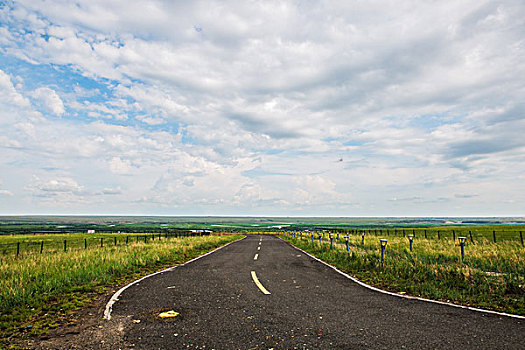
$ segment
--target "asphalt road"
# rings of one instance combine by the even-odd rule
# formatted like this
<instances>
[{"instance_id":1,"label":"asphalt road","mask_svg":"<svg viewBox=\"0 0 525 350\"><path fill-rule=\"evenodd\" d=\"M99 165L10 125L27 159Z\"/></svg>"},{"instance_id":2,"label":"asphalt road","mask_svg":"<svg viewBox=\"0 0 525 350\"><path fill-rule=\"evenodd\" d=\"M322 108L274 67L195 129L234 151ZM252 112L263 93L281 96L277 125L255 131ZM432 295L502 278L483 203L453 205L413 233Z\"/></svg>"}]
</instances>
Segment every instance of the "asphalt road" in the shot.
<instances>
[{"instance_id":1,"label":"asphalt road","mask_svg":"<svg viewBox=\"0 0 525 350\"><path fill-rule=\"evenodd\" d=\"M110 329L117 329L122 344L138 349L382 349L525 349L525 320L517 319L387 295L360 286L335 271L303 254L286 242L272 236L249 236L244 239L189 264L146 279L124 291L113 307ZM177 317L162 319L157 314L171 310L181 313Z\"/></svg>"}]
</instances>

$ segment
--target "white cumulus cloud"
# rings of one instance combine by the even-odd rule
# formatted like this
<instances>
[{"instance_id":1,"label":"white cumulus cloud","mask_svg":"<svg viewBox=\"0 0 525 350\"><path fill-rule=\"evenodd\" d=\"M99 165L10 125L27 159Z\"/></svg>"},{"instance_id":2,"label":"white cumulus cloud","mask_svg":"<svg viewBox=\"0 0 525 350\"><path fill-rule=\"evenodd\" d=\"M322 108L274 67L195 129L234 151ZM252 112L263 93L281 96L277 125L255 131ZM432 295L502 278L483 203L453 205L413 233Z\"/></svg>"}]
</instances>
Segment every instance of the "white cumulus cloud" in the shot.
<instances>
[{"instance_id":1,"label":"white cumulus cloud","mask_svg":"<svg viewBox=\"0 0 525 350\"><path fill-rule=\"evenodd\" d=\"M58 95L54 90L48 87L42 87L37 89L32 92L32 96L38 100L44 106L46 110L58 116L64 115L65 111L64 103Z\"/></svg>"}]
</instances>

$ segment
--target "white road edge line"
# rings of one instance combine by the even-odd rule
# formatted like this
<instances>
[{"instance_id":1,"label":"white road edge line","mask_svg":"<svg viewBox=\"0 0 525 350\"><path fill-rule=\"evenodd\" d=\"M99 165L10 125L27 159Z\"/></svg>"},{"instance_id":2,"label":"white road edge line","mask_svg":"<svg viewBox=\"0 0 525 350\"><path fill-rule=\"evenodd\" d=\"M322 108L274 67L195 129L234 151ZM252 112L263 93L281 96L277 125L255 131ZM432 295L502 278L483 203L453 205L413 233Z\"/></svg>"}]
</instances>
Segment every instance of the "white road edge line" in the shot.
<instances>
[{"instance_id":1,"label":"white road edge line","mask_svg":"<svg viewBox=\"0 0 525 350\"><path fill-rule=\"evenodd\" d=\"M506 313L483 309L466 306L450 303L418 297L407 295L403 295L383 290L369 285L341 271L334 266L331 265L314 256L303 250L286 241L279 237L276 237L289 244L294 248L302 252L313 259L331 268L340 274L346 277L356 283L366 288L370 289L374 291L393 296L407 299L418 300L431 303L450 306L458 308L466 309L478 312L486 313L520 319L525 319L525 316L515 315Z\"/></svg>"},{"instance_id":2,"label":"white road edge line","mask_svg":"<svg viewBox=\"0 0 525 350\"><path fill-rule=\"evenodd\" d=\"M112 319L111 318L112 307L115 302L119 300L118 298L121 294L123 292L128 288L137 283L147 278L151 277L155 275L174 270L175 268L186 265L190 263L213 253L229 245L239 241L246 238L246 236L240 239L229 243L207 253L190 260L182 264L175 266L147 275L128 284L117 291L111 298L106 305L104 313L103 319L108 320Z\"/></svg>"},{"instance_id":3,"label":"white road edge line","mask_svg":"<svg viewBox=\"0 0 525 350\"><path fill-rule=\"evenodd\" d=\"M255 283L262 292L267 295L271 294L261 283L258 279L256 275L255 271L251 271L251 276Z\"/></svg>"},{"instance_id":4,"label":"white road edge line","mask_svg":"<svg viewBox=\"0 0 525 350\"><path fill-rule=\"evenodd\" d=\"M255 254L254 259L255 260L257 260L258 256L258 254Z\"/></svg>"}]
</instances>

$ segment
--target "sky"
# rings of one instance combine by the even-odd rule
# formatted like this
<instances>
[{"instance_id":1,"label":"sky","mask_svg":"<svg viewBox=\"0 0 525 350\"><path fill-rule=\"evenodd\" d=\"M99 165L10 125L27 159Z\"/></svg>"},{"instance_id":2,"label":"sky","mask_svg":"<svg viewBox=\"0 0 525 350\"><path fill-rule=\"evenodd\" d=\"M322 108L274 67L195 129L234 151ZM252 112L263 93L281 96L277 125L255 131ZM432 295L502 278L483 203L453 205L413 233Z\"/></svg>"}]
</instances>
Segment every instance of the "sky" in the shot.
<instances>
[{"instance_id":1,"label":"sky","mask_svg":"<svg viewBox=\"0 0 525 350\"><path fill-rule=\"evenodd\" d=\"M462 1L257 1L1 0L0 5L0 214L243 215L272 216L524 216L525 203L525 1Z\"/></svg>"}]
</instances>

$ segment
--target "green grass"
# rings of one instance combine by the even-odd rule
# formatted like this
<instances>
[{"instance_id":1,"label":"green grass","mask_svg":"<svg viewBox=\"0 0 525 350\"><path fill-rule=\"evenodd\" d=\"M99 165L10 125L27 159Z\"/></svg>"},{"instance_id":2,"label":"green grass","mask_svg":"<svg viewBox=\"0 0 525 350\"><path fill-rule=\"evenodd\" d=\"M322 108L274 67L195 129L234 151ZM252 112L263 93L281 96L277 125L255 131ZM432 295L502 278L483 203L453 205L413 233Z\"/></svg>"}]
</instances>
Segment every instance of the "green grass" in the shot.
<instances>
[{"instance_id":1,"label":"green grass","mask_svg":"<svg viewBox=\"0 0 525 350\"><path fill-rule=\"evenodd\" d=\"M363 231L368 235L376 236L395 237L405 237L411 234L418 238L424 238L442 241L453 240L460 236L463 236L476 243L486 241L494 242L494 236L496 239L496 243L507 242L520 242L525 236L525 226L521 225L501 225L499 226L444 226L409 228L362 228L357 229L353 228L344 231L350 231L350 234L358 234Z\"/></svg>"},{"instance_id":2,"label":"green grass","mask_svg":"<svg viewBox=\"0 0 525 350\"><path fill-rule=\"evenodd\" d=\"M18 250L20 255L36 253L46 253L64 251L64 241L66 251L73 251L87 249L125 245L133 243L158 241L173 237L176 235L188 235L188 233L145 233L141 234L133 233L98 233L94 234L80 233L58 233L56 234L42 234L28 235L24 234L4 236L0 236L0 259L5 255L16 255Z\"/></svg>"},{"instance_id":3,"label":"green grass","mask_svg":"<svg viewBox=\"0 0 525 350\"><path fill-rule=\"evenodd\" d=\"M175 238L146 243L140 242L127 245L109 247L102 249L89 249L66 253L60 252L45 254L26 254L18 258L11 256L4 256L0 265L0 335L4 342L15 336L20 336L19 328L31 326L29 334L37 334L57 326L58 320L73 310L77 310L85 306L111 287L137 278L142 275L170 266L181 263L241 237L231 236L214 236Z\"/></svg>"},{"instance_id":4,"label":"green grass","mask_svg":"<svg viewBox=\"0 0 525 350\"><path fill-rule=\"evenodd\" d=\"M321 247L317 238L311 243L310 235L303 235L303 240L287 236L282 236L293 244L367 283L393 292L402 293L426 298L521 315L525 315L525 250L520 243L492 243L487 239L477 244L467 244L465 260L461 260L459 246L451 240L443 240L439 241L421 238L415 238L413 253L409 249L408 238L396 237L365 236L365 245L361 245L361 236L351 235L349 239L350 252L346 252L343 236L331 251L327 234ZM380 264L379 238L388 238L384 264Z\"/></svg>"}]
</instances>

